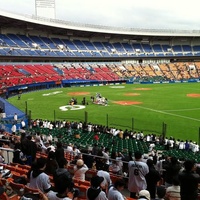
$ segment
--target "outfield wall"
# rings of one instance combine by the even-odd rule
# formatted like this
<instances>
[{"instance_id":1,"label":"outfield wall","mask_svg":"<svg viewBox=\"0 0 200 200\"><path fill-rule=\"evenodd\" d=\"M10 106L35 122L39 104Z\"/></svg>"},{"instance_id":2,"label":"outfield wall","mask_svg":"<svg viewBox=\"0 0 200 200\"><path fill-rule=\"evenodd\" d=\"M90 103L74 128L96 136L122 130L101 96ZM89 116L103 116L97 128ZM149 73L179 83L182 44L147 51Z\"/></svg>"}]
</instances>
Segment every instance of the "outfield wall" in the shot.
<instances>
[{"instance_id":1,"label":"outfield wall","mask_svg":"<svg viewBox=\"0 0 200 200\"><path fill-rule=\"evenodd\" d=\"M171 81L129 81L129 80L125 83L130 84L158 84L162 83L160 84L165 83L163 84L170 83L195 83L200 82L200 79L191 79L187 80L183 80L179 81L175 80Z\"/></svg>"}]
</instances>

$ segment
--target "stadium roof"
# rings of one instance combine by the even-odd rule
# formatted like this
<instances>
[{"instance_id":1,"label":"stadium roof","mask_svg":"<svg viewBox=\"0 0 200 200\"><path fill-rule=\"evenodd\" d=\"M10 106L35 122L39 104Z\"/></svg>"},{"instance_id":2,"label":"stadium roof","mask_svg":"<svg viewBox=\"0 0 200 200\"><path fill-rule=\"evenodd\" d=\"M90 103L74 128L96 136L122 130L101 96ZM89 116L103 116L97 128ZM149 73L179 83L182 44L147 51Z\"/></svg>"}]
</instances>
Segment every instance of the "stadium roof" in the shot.
<instances>
[{"instance_id":1,"label":"stadium roof","mask_svg":"<svg viewBox=\"0 0 200 200\"><path fill-rule=\"evenodd\" d=\"M184 37L182 38L190 37L188 38L196 37L200 37L200 30L185 30L163 29L141 29L127 28L115 27L86 24L76 23L67 21L52 19L39 17L32 15L33 16L27 15L22 15L14 13L7 12L0 10L0 20L1 22L0 26L1 30L8 30L10 27L15 28L20 28L27 31L27 33L33 31L31 30L48 32L51 34L57 34L66 36L83 37L87 37L91 38L94 37L103 36L109 38L113 38L121 36L128 39L141 39L149 37L149 38L156 37L156 39L160 38L162 40L167 40L174 37Z\"/></svg>"}]
</instances>

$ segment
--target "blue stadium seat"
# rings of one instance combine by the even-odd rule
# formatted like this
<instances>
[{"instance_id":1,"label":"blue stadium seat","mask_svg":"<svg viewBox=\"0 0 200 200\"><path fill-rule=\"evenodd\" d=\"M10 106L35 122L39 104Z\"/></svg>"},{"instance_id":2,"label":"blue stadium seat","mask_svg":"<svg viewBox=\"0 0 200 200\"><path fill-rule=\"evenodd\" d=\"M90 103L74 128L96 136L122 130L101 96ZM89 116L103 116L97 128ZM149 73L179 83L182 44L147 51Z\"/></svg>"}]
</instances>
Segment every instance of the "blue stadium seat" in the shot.
<instances>
[{"instance_id":1,"label":"blue stadium seat","mask_svg":"<svg viewBox=\"0 0 200 200\"><path fill-rule=\"evenodd\" d=\"M105 48L101 42L93 42L94 46L100 51L105 50Z\"/></svg>"},{"instance_id":2,"label":"blue stadium seat","mask_svg":"<svg viewBox=\"0 0 200 200\"><path fill-rule=\"evenodd\" d=\"M51 49L57 49L57 47L49 38L45 37L40 37L40 38L46 45L47 46Z\"/></svg>"},{"instance_id":3,"label":"blue stadium seat","mask_svg":"<svg viewBox=\"0 0 200 200\"><path fill-rule=\"evenodd\" d=\"M80 50L87 50L86 46L79 40L74 40L73 42L76 47Z\"/></svg>"},{"instance_id":4,"label":"blue stadium seat","mask_svg":"<svg viewBox=\"0 0 200 200\"><path fill-rule=\"evenodd\" d=\"M163 52L163 49L162 49L160 44L156 44L152 45L152 48L154 52Z\"/></svg>"},{"instance_id":5,"label":"blue stadium seat","mask_svg":"<svg viewBox=\"0 0 200 200\"><path fill-rule=\"evenodd\" d=\"M24 48L28 48L27 44L22 41L17 35L13 34L9 34L7 35L8 37L9 38L16 43L19 47Z\"/></svg>"},{"instance_id":6,"label":"blue stadium seat","mask_svg":"<svg viewBox=\"0 0 200 200\"><path fill-rule=\"evenodd\" d=\"M183 51L188 52L192 52L192 49L190 45L182 45L182 47Z\"/></svg>"},{"instance_id":7,"label":"blue stadium seat","mask_svg":"<svg viewBox=\"0 0 200 200\"><path fill-rule=\"evenodd\" d=\"M26 52L31 56L39 56L39 55L35 50L27 49Z\"/></svg>"},{"instance_id":8,"label":"blue stadium seat","mask_svg":"<svg viewBox=\"0 0 200 200\"><path fill-rule=\"evenodd\" d=\"M182 48L181 45L175 45L173 46L172 47L173 51L176 52L182 52Z\"/></svg>"},{"instance_id":9,"label":"blue stadium seat","mask_svg":"<svg viewBox=\"0 0 200 200\"><path fill-rule=\"evenodd\" d=\"M103 46L104 44L105 49L107 49L107 51L111 53L114 49L115 51L115 49L112 45L111 43L107 42L102 42Z\"/></svg>"},{"instance_id":10,"label":"blue stadium seat","mask_svg":"<svg viewBox=\"0 0 200 200\"><path fill-rule=\"evenodd\" d=\"M152 47L148 44L141 44L142 48L143 50L144 48L144 52L148 53L152 52Z\"/></svg>"},{"instance_id":11,"label":"blue stadium seat","mask_svg":"<svg viewBox=\"0 0 200 200\"><path fill-rule=\"evenodd\" d=\"M194 47L193 45L193 51L198 52L200 52L200 46L199 45L195 45Z\"/></svg>"},{"instance_id":12,"label":"blue stadium seat","mask_svg":"<svg viewBox=\"0 0 200 200\"><path fill-rule=\"evenodd\" d=\"M127 51L125 52L134 52L134 50L132 46L130 44L126 43L122 43L123 48Z\"/></svg>"},{"instance_id":13,"label":"blue stadium seat","mask_svg":"<svg viewBox=\"0 0 200 200\"><path fill-rule=\"evenodd\" d=\"M29 47L30 47L30 48L34 46L32 44L35 42L33 41L28 37L25 35L18 35L18 36L21 40L23 42Z\"/></svg>"},{"instance_id":14,"label":"blue stadium seat","mask_svg":"<svg viewBox=\"0 0 200 200\"><path fill-rule=\"evenodd\" d=\"M33 43L37 43L35 44L40 45L38 46L42 49L49 49L49 47L37 36L29 36L30 38L33 42Z\"/></svg>"},{"instance_id":15,"label":"blue stadium seat","mask_svg":"<svg viewBox=\"0 0 200 200\"><path fill-rule=\"evenodd\" d=\"M88 49L92 51L97 51L97 50L91 42L87 41L82 41L82 42L87 48Z\"/></svg>"},{"instance_id":16,"label":"blue stadium seat","mask_svg":"<svg viewBox=\"0 0 200 200\"><path fill-rule=\"evenodd\" d=\"M65 39L60 40L63 41L64 45L65 43L66 48L68 48L70 50L78 50L78 48L74 45L75 44L70 41L71 40Z\"/></svg>"},{"instance_id":17,"label":"blue stadium seat","mask_svg":"<svg viewBox=\"0 0 200 200\"><path fill-rule=\"evenodd\" d=\"M136 52L138 51L143 52L144 52L144 51L140 43L135 43L131 45L133 46L133 47Z\"/></svg>"},{"instance_id":18,"label":"blue stadium seat","mask_svg":"<svg viewBox=\"0 0 200 200\"><path fill-rule=\"evenodd\" d=\"M118 42L116 43L111 44L113 45L117 52L125 53L125 49L123 47L121 43Z\"/></svg>"}]
</instances>

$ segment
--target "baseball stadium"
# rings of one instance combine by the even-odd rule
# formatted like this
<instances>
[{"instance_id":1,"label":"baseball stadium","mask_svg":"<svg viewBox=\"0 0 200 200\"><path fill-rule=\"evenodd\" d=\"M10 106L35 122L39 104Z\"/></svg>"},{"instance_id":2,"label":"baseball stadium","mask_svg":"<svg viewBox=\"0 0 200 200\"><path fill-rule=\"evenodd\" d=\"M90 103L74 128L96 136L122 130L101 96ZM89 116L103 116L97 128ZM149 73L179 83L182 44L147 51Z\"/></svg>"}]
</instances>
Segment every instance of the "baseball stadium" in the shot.
<instances>
[{"instance_id":1,"label":"baseball stadium","mask_svg":"<svg viewBox=\"0 0 200 200\"><path fill-rule=\"evenodd\" d=\"M190 159L200 162L199 148L200 138L200 31L165 29L144 29L103 26L91 24L85 24L36 16L32 16L0 11L0 104L1 151L5 150L5 144L13 146L13 142L23 133L36 137L40 134L46 140L50 135L52 145L61 142L66 151L71 144L82 150L92 150L94 145L107 149L111 152L119 152L127 156L129 152L133 153L139 151L147 156L153 149L165 156L175 157L181 160ZM28 173L30 163L16 165L13 161L12 150L4 151L5 162L0 165L13 172L21 174ZM76 157L69 152L64 152L69 163ZM47 153L37 151L36 158L47 157ZM91 179L90 168L85 183ZM85 193L77 199L86 199ZM115 175L111 173L112 179L118 180ZM7 199L19 199L20 193L13 198ZM187 150L185 143L189 144ZM81 192L80 182L78 187ZM69 167L71 174L73 169ZM30 192L30 188L26 191Z\"/></svg>"}]
</instances>

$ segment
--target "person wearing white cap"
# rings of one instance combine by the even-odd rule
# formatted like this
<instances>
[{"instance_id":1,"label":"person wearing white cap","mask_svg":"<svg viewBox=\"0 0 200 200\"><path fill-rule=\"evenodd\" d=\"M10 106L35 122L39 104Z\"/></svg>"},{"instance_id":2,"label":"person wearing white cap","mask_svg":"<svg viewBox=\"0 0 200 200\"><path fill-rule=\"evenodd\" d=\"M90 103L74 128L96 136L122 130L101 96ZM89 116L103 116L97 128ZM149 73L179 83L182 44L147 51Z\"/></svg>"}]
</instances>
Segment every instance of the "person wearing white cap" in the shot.
<instances>
[{"instance_id":1,"label":"person wearing white cap","mask_svg":"<svg viewBox=\"0 0 200 200\"><path fill-rule=\"evenodd\" d=\"M85 174L88 169L87 165L83 163L85 162L81 159L78 159L75 166L74 167L74 175L73 179L81 180L85 181Z\"/></svg>"},{"instance_id":2,"label":"person wearing white cap","mask_svg":"<svg viewBox=\"0 0 200 200\"><path fill-rule=\"evenodd\" d=\"M139 192L139 196L138 200L151 200L149 191L147 190L142 190Z\"/></svg>"}]
</instances>

